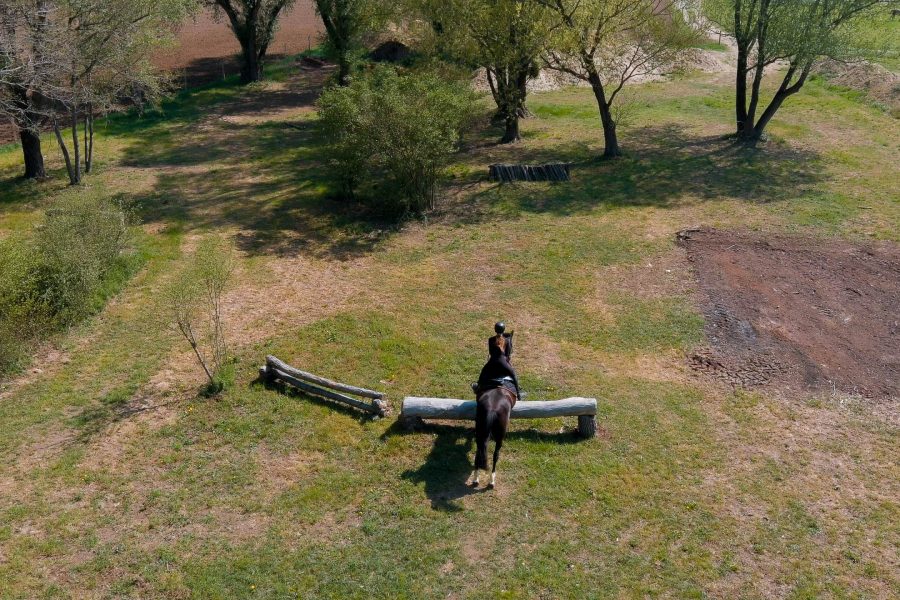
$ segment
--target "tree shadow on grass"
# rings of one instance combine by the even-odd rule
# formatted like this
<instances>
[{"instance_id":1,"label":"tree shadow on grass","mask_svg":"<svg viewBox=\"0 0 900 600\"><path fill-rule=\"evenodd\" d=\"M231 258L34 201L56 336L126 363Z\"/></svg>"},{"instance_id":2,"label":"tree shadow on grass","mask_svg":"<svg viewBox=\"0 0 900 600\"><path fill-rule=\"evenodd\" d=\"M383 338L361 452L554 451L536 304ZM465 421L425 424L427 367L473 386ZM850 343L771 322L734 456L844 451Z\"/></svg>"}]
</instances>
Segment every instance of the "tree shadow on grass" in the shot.
<instances>
[{"instance_id":1,"label":"tree shadow on grass","mask_svg":"<svg viewBox=\"0 0 900 600\"><path fill-rule=\"evenodd\" d=\"M416 434L435 434L433 445L423 464L416 469L405 471L400 477L413 483L424 483L424 490L431 503L432 509L447 512L462 512L464 508L459 501L466 496L489 491L484 485L474 488L466 484L473 467L470 457L474 451L474 427L468 424L461 426L457 425L427 424L416 432L406 431L397 420L382 436L382 439L395 435ZM577 443L582 440L573 433L553 434L532 429L522 430L511 429L506 436L505 444L523 440L533 442L553 442L559 444L568 444ZM493 452L493 442L489 443L489 452Z\"/></svg>"},{"instance_id":2,"label":"tree shadow on grass","mask_svg":"<svg viewBox=\"0 0 900 600\"><path fill-rule=\"evenodd\" d=\"M135 198L142 222L183 223L195 229L227 228L237 230L236 241L239 249L253 255L290 255L302 253L319 257L346 260L372 251L379 242L396 229L397 221L361 203L329 197L326 192L333 186L321 153L322 141L312 120L304 120L296 123L268 122L262 125L228 123L217 127L216 131L195 136L196 149L177 143L161 142L157 145L130 149L125 160L133 165L174 166L178 168L160 169L154 190Z\"/></svg>"},{"instance_id":3,"label":"tree shadow on grass","mask_svg":"<svg viewBox=\"0 0 900 600\"><path fill-rule=\"evenodd\" d=\"M276 120L215 119L208 124L194 119L164 123L146 132L148 137L126 149L125 164L136 167L154 167L157 177L155 188L137 198L144 222L175 222L198 230L222 228L234 231L238 247L250 255L309 255L320 258L346 260L369 253L400 228L397 219L358 202L336 199L328 194L335 188L323 151L323 142L312 118L287 116L282 121ZM584 139L546 145L535 143L500 146L486 142L492 130L479 126L467 135L462 175L445 187L448 196L432 219L456 225L509 220L526 213L546 213L562 216L587 213L596 209L641 206L668 208L687 202L733 199L750 202L776 202L798 197L825 181L824 169L816 153L773 143L752 150L721 136L698 136L682 126L671 124L627 131L627 156L616 160L599 160L595 139ZM487 182L487 165L494 162L532 163L571 162L571 183L522 183L498 185ZM255 115L266 106L310 108L322 82L309 79L267 101L250 94L231 96L222 114Z\"/></svg>"},{"instance_id":4,"label":"tree shadow on grass","mask_svg":"<svg viewBox=\"0 0 900 600\"><path fill-rule=\"evenodd\" d=\"M456 221L475 222L497 218L491 209L500 199L504 201L503 219L518 213L549 213L562 216L586 212L602 206L610 208L637 206L665 208L678 206L682 201L712 201L728 199L759 203L778 202L798 197L826 181L827 176L817 153L773 143L757 148L749 148L725 136L698 136L675 124L637 129L628 135L628 155L612 160L598 158L596 149L583 142L571 142L550 147L495 149L489 154L476 151L475 158L484 156L484 166L469 179L459 182L457 186L471 186L474 182L487 180L488 163L497 161L527 164L566 162L571 163L571 181L558 183L483 184L474 196L465 195L468 206L447 205L443 218Z\"/></svg>"}]
</instances>

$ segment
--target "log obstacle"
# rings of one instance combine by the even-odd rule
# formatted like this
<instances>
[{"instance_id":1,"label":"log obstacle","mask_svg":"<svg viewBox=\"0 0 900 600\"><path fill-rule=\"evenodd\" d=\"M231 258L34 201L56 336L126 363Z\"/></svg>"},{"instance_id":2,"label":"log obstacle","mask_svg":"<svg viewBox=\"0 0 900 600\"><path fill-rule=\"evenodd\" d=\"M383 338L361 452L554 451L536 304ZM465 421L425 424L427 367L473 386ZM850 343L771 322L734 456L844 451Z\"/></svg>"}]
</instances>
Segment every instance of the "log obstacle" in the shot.
<instances>
[{"instance_id":1,"label":"log obstacle","mask_svg":"<svg viewBox=\"0 0 900 600\"><path fill-rule=\"evenodd\" d=\"M308 394L342 403L359 409L374 415L383 416L390 410L384 398L384 393L338 382L294 368L276 357L269 355L266 359L266 364L260 368L260 378L269 382L280 380ZM371 399L367 402L350 396L352 395Z\"/></svg>"},{"instance_id":2,"label":"log obstacle","mask_svg":"<svg viewBox=\"0 0 900 600\"><path fill-rule=\"evenodd\" d=\"M566 163L552 163L541 165L517 165L495 164L489 165L489 175L491 180L501 182L524 181L569 181L570 164Z\"/></svg>"},{"instance_id":3,"label":"log obstacle","mask_svg":"<svg viewBox=\"0 0 900 600\"><path fill-rule=\"evenodd\" d=\"M572 397L554 401L518 401L512 410L511 419L549 418L555 417L578 416L578 434L587 438L596 436L596 424L597 402L595 398ZM409 426L424 419L475 420L476 404L474 400L416 397L407 397L403 400L400 418L402 424Z\"/></svg>"}]
</instances>

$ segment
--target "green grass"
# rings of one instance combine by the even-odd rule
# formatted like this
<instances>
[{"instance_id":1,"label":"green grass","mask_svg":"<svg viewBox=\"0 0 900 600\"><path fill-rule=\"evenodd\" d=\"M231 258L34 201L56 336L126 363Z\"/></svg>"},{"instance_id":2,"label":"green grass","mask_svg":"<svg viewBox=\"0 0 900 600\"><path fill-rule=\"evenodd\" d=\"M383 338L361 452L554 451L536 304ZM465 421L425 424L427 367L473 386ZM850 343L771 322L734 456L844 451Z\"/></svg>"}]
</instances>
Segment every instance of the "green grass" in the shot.
<instances>
[{"instance_id":1,"label":"green grass","mask_svg":"<svg viewBox=\"0 0 900 600\"><path fill-rule=\"evenodd\" d=\"M771 140L753 152L730 145L731 91L701 74L631 88L632 121L620 130L625 159L597 161L603 142L590 90L569 89L532 95L524 143L506 148L488 143L500 134L483 124L467 134L466 149L449 170L448 197L426 223L386 224L332 197L311 112L296 105L311 90L284 65L273 70L280 82L242 90L230 81L182 93L153 113L112 117L98 131L98 170L86 184L135 204L142 219L137 247L143 264L100 313L56 340L62 354L0 395L0 597L337 598L886 597L900 593L897 575L897 428L866 407L829 397L780 397L715 389L683 374L683 354L703 339L689 271L673 242L674 231L697 224L898 242L897 122L881 111L816 80L788 101L771 126ZM499 317L516 329L516 367L532 399L587 395L599 398L600 437L577 440L572 420L515 421L501 459L498 490L474 493L463 485L474 453L471 428L457 423L406 433L390 418L371 421L341 407L255 382L257 367L267 353L317 373L386 391L396 410L403 395L466 396L484 357L484 339ZM213 399L198 395L204 379L167 318L164 293L185 266L200 236L228 236L241 254L226 321L236 358L233 387ZM58 157L47 152L55 180L38 185L11 183L19 157L15 147L0 149L0 236L20 235L65 194ZM572 183L495 186L484 181L487 163L572 161ZM267 93L272 105L253 105Z\"/></svg>"},{"instance_id":2,"label":"green grass","mask_svg":"<svg viewBox=\"0 0 900 600\"><path fill-rule=\"evenodd\" d=\"M693 47L698 48L704 50L708 50L720 52L726 52L729 48L725 45L718 41L714 41L711 39L706 39L699 43Z\"/></svg>"}]
</instances>

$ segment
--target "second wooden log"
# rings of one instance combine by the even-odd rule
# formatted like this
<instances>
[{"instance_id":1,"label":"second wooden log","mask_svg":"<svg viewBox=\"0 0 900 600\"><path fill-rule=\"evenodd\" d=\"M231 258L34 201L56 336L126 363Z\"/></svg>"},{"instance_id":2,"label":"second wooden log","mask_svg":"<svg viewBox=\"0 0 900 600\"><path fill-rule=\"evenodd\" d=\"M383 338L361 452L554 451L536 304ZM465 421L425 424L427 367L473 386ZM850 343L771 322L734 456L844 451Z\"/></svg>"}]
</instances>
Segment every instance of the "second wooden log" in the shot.
<instances>
[{"instance_id":1,"label":"second wooden log","mask_svg":"<svg viewBox=\"0 0 900 600\"><path fill-rule=\"evenodd\" d=\"M303 371L295 368L282 361L274 356L270 355L266 357L267 365L295 378L303 380L320 386L355 395L376 399L380 399L384 397L383 393L338 382Z\"/></svg>"}]
</instances>

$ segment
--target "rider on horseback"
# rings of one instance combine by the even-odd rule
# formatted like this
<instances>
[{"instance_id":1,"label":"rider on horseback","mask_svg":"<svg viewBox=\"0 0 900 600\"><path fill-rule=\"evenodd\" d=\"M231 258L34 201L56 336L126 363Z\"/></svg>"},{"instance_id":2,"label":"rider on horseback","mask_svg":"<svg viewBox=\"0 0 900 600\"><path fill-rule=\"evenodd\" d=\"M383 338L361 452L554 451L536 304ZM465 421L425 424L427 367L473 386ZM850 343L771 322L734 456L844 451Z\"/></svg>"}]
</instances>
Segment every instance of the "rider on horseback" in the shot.
<instances>
[{"instance_id":1,"label":"rider on horseback","mask_svg":"<svg viewBox=\"0 0 900 600\"><path fill-rule=\"evenodd\" d=\"M485 390L500 387L506 387L516 394L516 398L520 398L520 390L516 374L510 363L513 333L506 334L504 322L499 322L495 324L496 335L488 339L489 359L482 369L477 383L471 385L476 395Z\"/></svg>"},{"instance_id":2,"label":"rider on horseback","mask_svg":"<svg viewBox=\"0 0 900 600\"><path fill-rule=\"evenodd\" d=\"M520 391L516 374L509 361L512 351L512 333L504 335L505 325L499 321L495 326L496 335L488 339L489 359L482 369L478 382L472 385L476 398L475 425L476 452L471 482L473 486L479 485L479 472L487 469L487 447L489 439L493 439L495 443L490 484L492 488L495 484L496 470L500 452L507 430L512 410L520 396Z\"/></svg>"}]
</instances>

